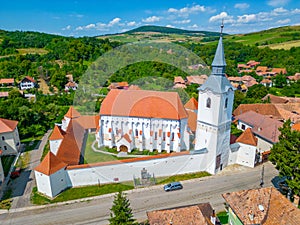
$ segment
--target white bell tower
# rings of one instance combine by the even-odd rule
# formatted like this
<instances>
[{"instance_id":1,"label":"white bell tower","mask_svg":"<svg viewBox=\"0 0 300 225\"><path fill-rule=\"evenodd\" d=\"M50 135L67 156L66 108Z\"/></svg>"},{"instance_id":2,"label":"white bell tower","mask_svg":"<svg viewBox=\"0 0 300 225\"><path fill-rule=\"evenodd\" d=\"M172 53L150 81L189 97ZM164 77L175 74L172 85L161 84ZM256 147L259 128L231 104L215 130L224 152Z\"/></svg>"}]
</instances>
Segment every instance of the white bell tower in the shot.
<instances>
[{"instance_id":1,"label":"white bell tower","mask_svg":"<svg viewBox=\"0 0 300 225\"><path fill-rule=\"evenodd\" d=\"M204 84L198 88L199 92L198 107L197 124L195 146L195 153L203 154L203 162L201 162L201 168L212 174L216 173L226 166L227 167L230 148L230 132L234 94L234 89L228 80L225 75L225 69L226 65L222 40L223 23L222 25L219 42L212 65L212 73Z\"/></svg>"}]
</instances>

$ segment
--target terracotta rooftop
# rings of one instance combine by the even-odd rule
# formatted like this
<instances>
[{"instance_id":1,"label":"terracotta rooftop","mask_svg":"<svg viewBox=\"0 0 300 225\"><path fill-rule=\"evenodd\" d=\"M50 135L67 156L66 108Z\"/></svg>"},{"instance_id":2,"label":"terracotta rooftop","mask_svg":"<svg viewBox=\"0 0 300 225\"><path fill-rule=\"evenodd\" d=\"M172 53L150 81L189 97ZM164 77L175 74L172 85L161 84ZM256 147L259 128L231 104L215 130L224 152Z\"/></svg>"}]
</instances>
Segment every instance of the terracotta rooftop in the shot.
<instances>
[{"instance_id":1,"label":"terracotta rooftop","mask_svg":"<svg viewBox=\"0 0 300 225\"><path fill-rule=\"evenodd\" d=\"M248 128L236 139L236 143L237 142L249 145L256 146L257 146L257 142L258 140L253 134L250 128Z\"/></svg>"},{"instance_id":2,"label":"terracotta rooftop","mask_svg":"<svg viewBox=\"0 0 300 225\"><path fill-rule=\"evenodd\" d=\"M183 106L187 109L194 110L198 110L198 101L193 97Z\"/></svg>"},{"instance_id":3,"label":"terracotta rooftop","mask_svg":"<svg viewBox=\"0 0 300 225\"><path fill-rule=\"evenodd\" d=\"M267 104L259 103L257 104L241 104L233 111L233 115L237 116L244 113L249 111L253 111L262 115L266 115L270 117L272 117L276 119L283 119L283 118L276 106L273 104L265 103Z\"/></svg>"},{"instance_id":4,"label":"terracotta rooftop","mask_svg":"<svg viewBox=\"0 0 300 225\"><path fill-rule=\"evenodd\" d=\"M0 80L0 84L9 84L14 83L14 78L1 78Z\"/></svg>"},{"instance_id":5,"label":"terracotta rooftop","mask_svg":"<svg viewBox=\"0 0 300 225\"><path fill-rule=\"evenodd\" d=\"M65 115L65 117L72 119L75 118L79 117L82 115L72 106L71 106L68 111Z\"/></svg>"},{"instance_id":6,"label":"terracotta rooftop","mask_svg":"<svg viewBox=\"0 0 300 225\"><path fill-rule=\"evenodd\" d=\"M66 167L67 165L67 164L63 162L51 152L48 152L44 159L42 161L35 169L37 171L44 174L49 176L49 175L53 174L59 170Z\"/></svg>"},{"instance_id":7,"label":"terracotta rooftop","mask_svg":"<svg viewBox=\"0 0 300 225\"><path fill-rule=\"evenodd\" d=\"M287 74L287 72L285 68L273 68L272 71L273 73L280 74L280 73L283 74Z\"/></svg>"},{"instance_id":8,"label":"terracotta rooftop","mask_svg":"<svg viewBox=\"0 0 300 225\"><path fill-rule=\"evenodd\" d=\"M77 87L77 83L73 82L74 81L70 81L64 86L69 87Z\"/></svg>"},{"instance_id":9,"label":"terracotta rooftop","mask_svg":"<svg viewBox=\"0 0 300 225\"><path fill-rule=\"evenodd\" d=\"M259 66L256 68L256 72L267 72L268 68L267 66Z\"/></svg>"},{"instance_id":10,"label":"terracotta rooftop","mask_svg":"<svg viewBox=\"0 0 300 225\"><path fill-rule=\"evenodd\" d=\"M49 140L59 140L64 138L65 131L64 133L63 129L62 131L59 126L55 125L52 133L50 137L49 136Z\"/></svg>"},{"instance_id":11,"label":"terracotta rooftop","mask_svg":"<svg viewBox=\"0 0 300 225\"><path fill-rule=\"evenodd\" d=\"M243 224L251 224L274 225L293 225L300 224L300 210L296 208L293 204L278 191L272 187L267 187L269 188L264 188L248 190L241 191L229 193L226 193L222 195L226 202ZM253 219L249 216L249 215L253 215Z\"/></svg>"},{"instance_id":12,"label":"terracotta rooftop","mask_svg":"<svg viewBox=\"0 0 300 225\"><path fill-rule=\"evenodd\" d=\"M115 82L110 84L108 88L111 89L124 89L128 88L129 84L128 86L128 82L123 81L125 82Z\"/></svg>"},{"instance_id":13,"label":"terracotta rooftop","mask_svg":"<svg viewBox=\"0 0 300 225\"><path fill-rule=\"evenodd\" d=\"M79 163L81 155L81 149L83 144L85 132L84 126L83 128L78 121L74 120L70 120L68 127L64 136L64 138L61 143L56 156L62 161L67 164L70 165L76 165Z\"/></svg>"},{"instance_id":14,"label":"terracotta rooftop","mask_svg":"<svg viewBox=\"0 0 300 225\"><path fill-rule=\"evenodd\" d=\"M74 119L75 120L85 129L96 129L99 123L100 116L98 115L94 115L88 116L90 115L83 115L85 116L81 116Z\"/></svg>"},{"instance_id":15,"label":"terracotta rooftop","mask_svg":"<svg viewBox=\"0 0 300 225\"><path fill-rule=\"evenodd\" d=\"M8 97L9 96L9 92L0 92L0 98L3 97Z\"/></svg>"},{"instance_id":16,"label":"terracotta rooftop","mask_svg":"<svg viewBox=\"0 0 300 225\"><path fill-rule=\"evenodd\" d=\"M174 77L174 81L175 85L176 83L185 84L185 83L184 79L180 76L176 76L178 77Z\"/></svg>"},{"instance_id":17,"label":"terracotta rooftop","mask_svg":"<svg viewBox=\"0 0 300 225\"><path fill-rule=\"evenodd\" d=\"M300 123L298 124L294 124L292 127L292 129L296 130L300 132Z\"/></svg>"},{"instance_id":18,"label":"terracotta rooftop","mask_svg":"<svg viewBox=\"0 0 300 225\"><path fill-rule=\"evenodd\" d=\"M177 88L181 88L184 89L188 87L184 84L180 83L174 83L176 84L172 87L175 89Z\"/></svg>"},{"instance_id":19,"label":"terracotta rooftop","mask_svg":"<svg viewBox=\"0 0 300 225\"><path fill-rule=\"evenodd\" d=\"M202 84L207 80L208 76L206 75L195 75L193 76L188 76L186 77L188 85L189 84L197 84L201 85Z\"/></svg>"},{"instance_id":20,"label":"terracotta rooftop","mask_svg":"<svg viewBox=\"0 0 300 225\"><path fill-rule=\"evenodd\" d=\"M210 225L214 224L211 221L211 217L214 213L213 209L209 203L202 203L200 204L192 205L166 209L152 211L147 213L148 220L150 225L167 225L172 224L177 225Z\"/></svg>"},{"instance_id":21,"label":"terracotta rooftop","mask_svg":"<svg viewBox=\"0 0 300 225\"><path fill-rule=\"evenodd\" d=\"M0 119L0 133L12 132L13 131L16 129L18 122L19 121L5 119L1 118Z\"/></svg>"},{"instance_id":22,"label":"terracotta rooftop","mask_svg":"<svg viewBox=\"0 0 300 225\"><path fill-rule=\"evenodd\" d=\"M245 123L251 126L252 127L252 131L255 135L274 143L278 142L278 138L281 132L277 129L281 127L283 123L279 121L257 113L253 111L249 111L244 113L237 116L236 115L236 119Z\"/></svg>"},{"instance_id":23,"label":"terracotta rooftop","mask_svg":"<svg viewBox=\"0 0 300 225\"><path fill-rule=\"evenodd\" d=\"M27 80L31 82L36 83L36 80L33 80L35 79L29 76L24 76L26 77L22 79L21 82L26 81Z\"/></svg>"},{"instance_id":24,"label":"terracotta rooftop","mask_svg":"<svg viewBox=\"0 0 300 225\"><path fill-rule=\"evenodd\" d=\"M261 99L265 101L271 101L269 102L275 104L278 103L287 103L288 101L286 98L277 96L271 94L267 94L266 96Z\"/></svg>"},{"instance_id":25,"label":"terracotta rooftop","mask_svg":"<svg viewBox=\"0 0 300 225\"><path fill-rule=\"evenodd\" d=\"M141 90L141 88L137 85L130 85L128 88L128 90Z\"/></svg>"},{"instance_id":26,"label":"terracotta rooftop","mask_svg":"<svg viewBox=\"0 0 300 225\"><path fill-rule=\"evenodd\" d=\"M197 113L193 112L195 111L187 110L188 116L188 127L189 127L191 131L195 133L196 132L197 124Z\"/></svg>"},{"instance_id":27,"label":"terracotta rooftop","mask_svg":"<svg viewBox=\"0 0 300 225\"><path fill-rule=\"evenodd\" d=\"M179 97L178 93L174 92L161 92L157 91L131 90L121 91L123 90L112 89L103 101L100 110L100 115L126 116L137 117L155 118L174 119L179 120L177 119L187 118L187 113Z\"/></svg>"}]
</instances>

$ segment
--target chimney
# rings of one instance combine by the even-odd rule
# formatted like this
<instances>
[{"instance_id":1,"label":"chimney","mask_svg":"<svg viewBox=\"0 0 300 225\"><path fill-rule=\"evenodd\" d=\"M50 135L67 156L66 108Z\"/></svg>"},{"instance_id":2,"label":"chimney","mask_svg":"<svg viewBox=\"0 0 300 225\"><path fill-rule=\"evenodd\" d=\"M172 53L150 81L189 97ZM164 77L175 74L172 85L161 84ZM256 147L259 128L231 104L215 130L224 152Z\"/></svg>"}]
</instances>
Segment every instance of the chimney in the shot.
<instances>
[{"instance_id":1,"label":"chimney","mask_svg":"<svg viewBox=\"0 0 300 225\"><path fill-rule=\"evenodd\" d=\"M213 210L213 211L210 221L211 219L211 223L214 225L216 224L216 217L215 210Z\"/></svg>"},{"instance_id":2,"label":"chimney","mask_svg":"<svg viewBox=\"0 0 300 225\"><path fill-rule=\"evenodd\" d=\"M253 210L250 210L249 215L250 222L251 221L255 220L254 219L254 215L252 211Z\"/></svg>"}]
</instances>

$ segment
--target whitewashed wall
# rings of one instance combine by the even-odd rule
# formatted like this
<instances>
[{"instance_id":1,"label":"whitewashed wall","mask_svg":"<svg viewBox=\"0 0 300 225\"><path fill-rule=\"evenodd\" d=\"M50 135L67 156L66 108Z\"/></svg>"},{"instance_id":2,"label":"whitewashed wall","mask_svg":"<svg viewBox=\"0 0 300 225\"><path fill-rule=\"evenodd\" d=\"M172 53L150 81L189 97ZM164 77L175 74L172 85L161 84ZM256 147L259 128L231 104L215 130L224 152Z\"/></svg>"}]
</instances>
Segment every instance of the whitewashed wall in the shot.
<instances>
[{"instance_id":1,"label":"whitewashed wall","mask_svg":"<svg viewBox=\"0 0 300 225\"><path fill-rule=\"evenodd\" d=\"M115 182L116 180L120 182L127 181L131 181L135 175L135 177L141 177L141 171L143 168L147 169L148 173L152 174L154 173L155 177L169 176L177 174L191 173L194 172L205 171L204 154L200 154L196 155L187 155L171 157L160 159L155 159L146 161L142 161L130 163L122 163L111 165L95 167L84 168L78 169L67 169L69 180L68 186L72 186L74 187L79 186L100 184L109 183Z\"/></svg>"},{"instance_id":2,"label":"whitewashed wall","mask_svg":"<svg viewBox=\"0 0 300 225\"><path fill-rule=\"evenodd\" d=\"M255 146L245 144L241 143L239 143L240 145L240 147L238 151L238 156L236 162L238 164L249 167L254 168L255 164L256 148Z\"/></svg>"},{"instance_id":3,"label":"whitewashed wall","mask_svg":"<svg viewBox=\"0 0 300 225\"><path fill-rule=\"evenodd\" d=\"M272 148L273 144L267 141L256 135L255 135L258 139L257 147L260 153L267 151L268 151Z\"/></svg>"}]
</instances>

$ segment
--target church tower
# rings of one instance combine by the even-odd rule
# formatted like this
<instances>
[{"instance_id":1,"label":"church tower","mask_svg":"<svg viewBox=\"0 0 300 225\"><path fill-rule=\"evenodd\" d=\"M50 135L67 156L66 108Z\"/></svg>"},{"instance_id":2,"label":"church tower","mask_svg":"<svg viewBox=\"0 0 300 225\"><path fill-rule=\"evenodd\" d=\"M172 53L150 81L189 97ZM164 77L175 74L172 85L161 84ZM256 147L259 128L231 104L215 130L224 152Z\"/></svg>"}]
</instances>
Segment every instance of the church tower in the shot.
<instances>
[{"instance_id":1,"label":"church tower","mask_svg":"<svg viewBox=\"0 0 300 225\"><path fill-rule=\"evenodd\" d=\"M205 83L198 88L199 92L197 122L195 146L195 153L203 154L203 161L199 163L203 169L212 174L216 173L226 166L227 167L230 148L230 136L232 112L234 95L234 89L228 80L225 75L225 69L226 65L223 46L222 37L223 24L222 23L220 37L214 59L212 63L212 70L211 74Z\"/></svg>"}]
</instances>

